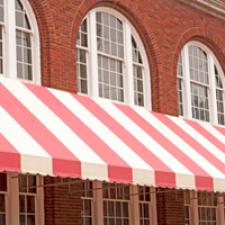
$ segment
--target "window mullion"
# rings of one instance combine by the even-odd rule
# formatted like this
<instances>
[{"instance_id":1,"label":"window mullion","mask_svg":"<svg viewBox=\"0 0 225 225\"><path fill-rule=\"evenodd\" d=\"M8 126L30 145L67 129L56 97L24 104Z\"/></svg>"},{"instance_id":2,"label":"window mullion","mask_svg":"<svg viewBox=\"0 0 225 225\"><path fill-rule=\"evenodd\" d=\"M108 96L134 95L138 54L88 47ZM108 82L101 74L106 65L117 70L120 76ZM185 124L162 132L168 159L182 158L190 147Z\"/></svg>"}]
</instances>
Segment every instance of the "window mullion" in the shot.
<instances>
[{"instance_id":1,"label":"window mullion","mask_svg":"<svg viewBox=\"0 0 225 225\"><path fill-rule=\"evenodd\" d=\"M125 54L125 61L124 70L125 68L124 75L124 79L125 87L124 85L125 103L126 103L130 105L134 105L134 81L133 66L132 51L131 34L131 30L130 26L126 23L124 25L125 30L124 34L125 36L124 40L125 40L124 44Z\"/></svg>"},{"instance_id":2,"label":"window mullion","mask_svg":"<svg viewBox=\"0 0 225 225\"><path fill-rule=\"evenodd\" d=\"M6 23L6 37L7 35L6 42L6 61L5 63L6 67L6 71L7 77L13 78L16 79L17 77L17 68L16 49L16 38L15 13L15 1L5 1L6 5Z\"/></svg>"},{"instance_id":3,"label":"window mullion","mask_svg":"<svg viewBox=\"0 0 225 225\"><path fill-rule=\"evenodd\" d=\"M217 205L217 224L223 224L225 220L224 209L224 197L223 195L219 195L217 199L218 204Z\"/></svg>"},{"instance_id":4,"label":"window mullion","mask_svg":"<svg viewBox=\"0 0 225 225\"><path fill-rule=\"evenodd\" d=\"M93 218L93 224L103 225L104 224L103 217L103 199L102 186L102 182L98 181L94 181L93 184L94 191L93 194L94 200L93 204L94 204Z\"/></svg>"},{"instance_id":5,"label":"window mullion","mask_svg":"<svg viewBox=\"0 0 225 225\"><path fill-rule=\"evenodd\" d=\"M216 124L218 123L217 109L216 92L216 84L215 75L214 60L212 55L210 54L208 54L208 62L209 80L209 103L210 115L210 119L211 123Z\"/></svg>"},{"instance_id":6,"label":"window mullion","mask_svg":"<svg viewBox=\"0 0 225 225\"><path fill-rule=\"evenodd\" d=\"M14 216L9 216L9 224L18 225L19 225L19 195L18 178L18 174L14 173L10 173L9 176L9 186L8 190L9 198L9 215L13 215Z\"/></svg>"},{"instance_id":7,"label":"window mullion","mask_svg":"<svg viewBox=\"0 0 225 225\"><path fill-rule=\"evenodd\" d=\"M199 221L198 206L198 195L196 191L191 191L190 195L191 199L191 210L192 208L191 215L191 225L199 225Z\"/></svg>"},{"instance_id":8,"label":"window mullion","mask_svg":"<svg viewBox=\"0 0 225 225\"><path fill-rule=\"evenodd\" d=\"M192 111L191 96L191 92L190 75L190 70L189 57L188 46L185 46L183 52L183 69L184 85L183 83L184 88L183 90L184 100L183 105L184 103L184 116L188 118L192 118Z\"/></svg>"},{"instance_id":9,"label":"window mullion","mask_svg":"<svg viewBox=\"0 0 225 225\"><path fill-rule=\"evenodd\" d=\"M138 187L136 185L132 185L130 186L131 200L131 210L130 217L131 225L140 225L140 221L139 208L140 207L139 204L139 196L137 195L138 191Z\"/></svg>"},{"instance_id":10,"label":"window mullion","mask_svg":"<svg viewBox=\"0 0 225 225\"><path fill-rule=\"evenodd\" d=\"M91 12L88 19L88 33L89 45L89 49L91 49L91 51L89 51L89 58L90 58L89 62L88 80L88 91L92 97L97 97L99 96L98 85L98 61L97 42L96 21L96 13L95 11L91 11Z\"/></svg>"}]
</instances>

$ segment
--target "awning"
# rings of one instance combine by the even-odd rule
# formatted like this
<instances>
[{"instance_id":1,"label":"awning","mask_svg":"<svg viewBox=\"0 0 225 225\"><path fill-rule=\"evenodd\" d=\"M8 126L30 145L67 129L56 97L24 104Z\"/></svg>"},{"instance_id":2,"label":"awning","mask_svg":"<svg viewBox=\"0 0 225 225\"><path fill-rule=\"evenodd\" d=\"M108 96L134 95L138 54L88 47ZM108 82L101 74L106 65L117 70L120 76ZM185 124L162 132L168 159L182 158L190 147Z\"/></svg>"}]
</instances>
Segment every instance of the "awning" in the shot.
<instances>
[{"instance_id":1,"label":"awning","mask_svg":"<svg viewBox=\"0 0 225 225\"><path fill-rule=\"evenodd\" d=\"M0 79L0 171L9 171L76 178L145 185L160 187L179 188L214 191L225 191L225 128L202 122L194 121L147 111L139 107L130 107L100 99L95 99L57 90L6 79Z\"/></svg>"}]
</instances>

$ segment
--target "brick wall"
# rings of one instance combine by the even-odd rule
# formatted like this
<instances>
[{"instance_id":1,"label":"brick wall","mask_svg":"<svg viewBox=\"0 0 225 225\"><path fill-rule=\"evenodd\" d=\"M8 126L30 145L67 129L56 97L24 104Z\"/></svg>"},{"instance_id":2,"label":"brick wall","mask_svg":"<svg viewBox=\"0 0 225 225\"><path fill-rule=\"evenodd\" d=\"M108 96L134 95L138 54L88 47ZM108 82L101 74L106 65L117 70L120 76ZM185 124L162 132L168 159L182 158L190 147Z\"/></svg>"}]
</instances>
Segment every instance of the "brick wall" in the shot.
<instances>
[{"instance_id":1,"label":"brick wall","mask_svg":"<svg viewBox=\"0 0 225 225\"><path fill-rule=\"evenodd\" d=\"M81 202L81 191L82 187L80 182L74 182L75 180L68 179L54 178L48 177L44 179L44 183L46 186L44 191L45 213L45 225L81 225L81 211L82 207ZM72 184L67 184L63 185L59 182L63 182L67 183L72 182Z\"/></svg>"},{"instance_id":2,"label":"brick wall","mask_svg":"<svg viewBox=\"0 0 225 225\"><path fill-rule=\"evenodd\" d=\"M42 85L75 92L76 90L76 72L75 63L76 57L75 41L79 26L83 18L90 9L99 5L103 5L115 8L126 16L134 25L142 38L148 57L151 73L152 95L152 100L153 110L174 115L178 114L176 86L176 67L179 53L183 45L190 40L199 40L208 46L215 53L225 72L225 22L202 11L194 8L177 0L82 0L29 0L33 8L36 15L40 31L41 41L41 61ZM46 225L69 225L80 224L80 201L78 195L72 195L68 194L68 187L50 187L45 189L45 199ZM182 224L183 220L183 204L182 195L169 193L158 195L158 215L159 225L175 225ZM55 182L59 180L49 178L45 182ZM73 187L77 189L80 187Z\"/></svg>"},{"instance_id":3,"label":"brick wall","mask_svg":"<svg viewBox=\"0 0 225 225\"><path fill-rule=\"evenodd\" d=\"M70 91L76 91L75 60L76 51L74 47L77 33L80 22L87 12L92 8L98 5L107 5L120 11L127 16L136 28L140 35L144 43L148 55L151 68L152 94L153 110L176 115L178 110L177 107L176 82L176 67L178 55L182 46L190 39L197 39L203 42L211 48L217 56L220 62L224 62L225 56L225 46L224 42L225 30L224 21L213 17L199 10L175 0L122 0L124 1L112 0L103 1L97 0L68 0L64 1L46 0L37 1L35 0L29 0L36 14L41 36L42 76L42 81L43 85Z\"/></svg>"}]
</instances>

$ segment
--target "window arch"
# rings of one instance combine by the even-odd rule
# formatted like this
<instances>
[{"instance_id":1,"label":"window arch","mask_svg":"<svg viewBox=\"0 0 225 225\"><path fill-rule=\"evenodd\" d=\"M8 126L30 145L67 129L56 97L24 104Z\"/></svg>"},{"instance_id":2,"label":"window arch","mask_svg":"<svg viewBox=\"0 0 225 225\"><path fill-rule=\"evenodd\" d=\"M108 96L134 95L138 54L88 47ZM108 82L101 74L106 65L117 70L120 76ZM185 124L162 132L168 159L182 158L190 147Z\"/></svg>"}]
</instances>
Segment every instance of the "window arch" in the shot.
<instances>
[{"instance_id":1,"label":"window arch","mask_svg":"<svg viewBox=\"0 0 225 225\"><path fill-rule=\"evenodd\" d=\"M14 0L10 1L6 0L0 0L0 75L10 78L26 80L31 82L40 83L40 58L39 35L37 23L33 12L31 7L27 1L23 0Z\"/></svg>"},{"instance_id":2,"label":"window arch","mask_svg":"<svg viewBox=\"0 0 225 225\"><path fill-rule=\"evenodd\" d=\"M151 107L150 96L150 82L148 62L144 47L136 31L126 18L116 11L112 9L104 7L91 10L82 22L80 27L76 45L77 49L77 86L78 92L95 97L99 97L112 100L126 103L126 104L142 106L149 108Z\"/></svg>"},{"instance_id":3,"label":"window arch","mask_svg":"<svg viewBox=\"0 0 225 225\"><path fill-rule=\"evenodd\" d=\"M212 51L202 44L197 42L192 41L185 45L181 52L180 56L179 56L177 72L178 86L179 114L183 116L213 123L223 125L225 125L225 102L224 104L225 96L225 82L224 75L222 69Z\"/></svg>"}]
</instances>

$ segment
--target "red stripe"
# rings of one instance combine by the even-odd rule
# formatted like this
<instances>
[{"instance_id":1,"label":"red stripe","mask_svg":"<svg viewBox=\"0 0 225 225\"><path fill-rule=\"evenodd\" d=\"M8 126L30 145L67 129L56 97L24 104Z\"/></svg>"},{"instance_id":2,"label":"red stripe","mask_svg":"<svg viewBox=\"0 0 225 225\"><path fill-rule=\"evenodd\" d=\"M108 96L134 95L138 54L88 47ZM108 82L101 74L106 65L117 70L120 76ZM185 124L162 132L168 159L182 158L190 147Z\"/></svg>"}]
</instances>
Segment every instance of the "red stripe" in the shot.
<instances>
[{"instance_id":1,"label":"red stripe","mask_svg":"<svg viewBox=\"0 0 225 225\"><path fill-rule=\"evenodd\" d=\"M214 145L224 153L225 153L225 146L220 140L216 138L203 127L198 123L190 120L184 120L191 126L199 133L203 136Z\"/></svg>"},{"instance_id":2,"label":"red stripe","mask_svg":"<svg viewBox=\"0 0 225 225\"><path fill-rule=\"evenodd\" d=\"M53 171L54 175L60 176L81 177L81 165L78 159L58 140L39 120L18 100L2 85L0 85L0 89L1 97L0 99L1 105L17 122L19 124L26 130L39 145L43 147L43 149L51 155L53 159Z\"/></svg>"},{"instance_id":3,"label":"red stripe","mask_svg":"<svg viewBox=\"0 0 225 225\"><path fill-rule=\"evenodd\" d=\"M20 172L21 170L20 159L20 155L14 147L8 141L0 132L0 134L0 171L15 172ZM1 97L2 99L2 96Z\"/></svg>"},{"instance_id":4,"label":"red stripe","mask_svg":"<svg viewBox=\"0 0 225 225\"><path fill-rule=\"evenodd\" d=\"M125 129L115 120L99 106L95 103L92 99L80 96L73 96L97 118L102 122L114 133L140 157L156 171L155 174L156 179L155 182L157 186L166 187L175 187L175 176L173 172L158 158L147 149L144 145Z\"/></svg>"},{"instance_id":5,"label":"red stripe","mask_svg":"<svg viewBox=\"0 0 225 225\"><path fill-rule=\"evenodd\" d=\"M122 159L104 142L88 127L66 107L51 93L45 88L41 88L33 85L25 85L43 102L57 115L62 119L64 123L72 129L74 133L75 133L104 161L108 164L108 173L110 181L113 181L129 183L132 181L132 170L128 164Z\"/></svg>"},{"instance_id":6,"label":"red stripe","mask_svg":"<svg viewBox=\"0 0 225 225\"><path fill-rule=\"evenodd\" d=\"M160 145L165 149L172 155L182 164L187 168L194 174L198 176L195 177L196 181L196 185L200 185L203 183L199 180L202 180L202 177L209 177L209 174L205 171L197 164L190 158L186 155L175 145L163 135L142 117L132 109L132 108L121 105L118 104L117 107L133 121L140 127ZM197 186L198 189L204 188L201 186ZM204 187L205 189L205 184Z\"/></svg>"}]
</instances>

